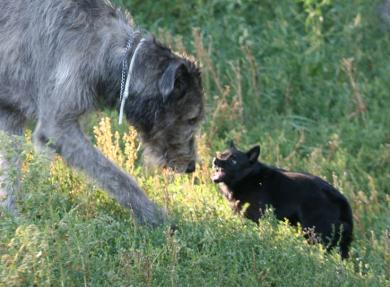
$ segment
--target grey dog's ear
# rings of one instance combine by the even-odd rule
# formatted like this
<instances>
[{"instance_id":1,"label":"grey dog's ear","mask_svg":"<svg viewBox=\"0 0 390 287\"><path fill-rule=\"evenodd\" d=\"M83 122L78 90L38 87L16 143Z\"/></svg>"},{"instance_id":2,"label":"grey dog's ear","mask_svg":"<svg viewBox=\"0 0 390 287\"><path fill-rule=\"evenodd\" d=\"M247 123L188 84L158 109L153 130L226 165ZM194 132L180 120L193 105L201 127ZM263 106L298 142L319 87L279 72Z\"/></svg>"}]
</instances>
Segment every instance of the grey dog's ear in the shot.
<instances>
[{"instance_id":1,"label":"grey dog's ear","mask_svg":"<svg viewBox=\"0 0 390 287\"><path fill-rule=\"evenodd\" d=\"M260 154L260 147L261 146L257 145L253 147L246 153L248 157L250 162L256 162Z\"/></svg>"},{"instance_id":2,"label":"grey dog's ear","mask_svg":"<svg viewBox=\"0 0 390 287\"><path fill-rule=\"evenodd\" d=\"M167 100L169 96L173 91L174 90L176 81L179 80L178 77L179 72L181 69L185 69L185 64L181 61L174 60L169 63L168 66L164 72L159 82L159 90L163 98L163 102Z\"/></svg>"}]
</instances>

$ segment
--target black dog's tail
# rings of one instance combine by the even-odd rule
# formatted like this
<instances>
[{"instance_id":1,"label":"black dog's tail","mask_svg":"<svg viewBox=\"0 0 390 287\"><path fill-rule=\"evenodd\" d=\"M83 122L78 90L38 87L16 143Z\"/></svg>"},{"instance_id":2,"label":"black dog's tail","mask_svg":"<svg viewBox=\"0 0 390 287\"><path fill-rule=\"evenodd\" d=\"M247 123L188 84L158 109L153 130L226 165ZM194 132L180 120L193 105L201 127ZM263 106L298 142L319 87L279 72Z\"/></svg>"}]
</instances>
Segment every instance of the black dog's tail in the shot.
<instances>
[{"instance_id":1,"label":"black dog's tail","mask_svg":"<svg viewBox=\"0 0 390 287\"><path fill-rule=\"evenodd\" d=\"M336 231L337 236L334 237L331 247L332 247L338 244L339 246L342 259L345 259L349 257L349 250L351 243L353 239L353 216L351 207L348 201L345 196L340 193L337 189L328 183L324 182L327 187L329 198L335 203L339 206L340 215L339 217L339 221L336 227L338 231Z\"/></svg>"},{"instance_id":2,"label":"black dog's tail","mask_svg":"<svg viewBox=\"0 0 390 287\"><path fill-rule=\"evenodd\" d=\"M353 239L353 219L352 210L347 200L344 196L339 197L340 216L340 220L341 236L339 244L340 248L341 256L344 259L348 258L350 245Z\"/></svg>"}]
</instances>

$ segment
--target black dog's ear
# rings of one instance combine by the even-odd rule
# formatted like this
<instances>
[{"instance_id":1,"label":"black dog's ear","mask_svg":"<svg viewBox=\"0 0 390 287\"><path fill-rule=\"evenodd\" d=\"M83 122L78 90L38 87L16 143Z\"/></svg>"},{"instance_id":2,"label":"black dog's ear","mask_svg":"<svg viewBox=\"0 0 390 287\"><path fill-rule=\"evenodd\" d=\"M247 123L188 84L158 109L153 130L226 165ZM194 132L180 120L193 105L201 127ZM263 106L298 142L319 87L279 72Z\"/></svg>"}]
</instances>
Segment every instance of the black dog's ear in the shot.
<instances>
[{"instance_id":1,"label":"black dog's ear","mask_svg":"<svg viewBox=\"0 0 390 287\"><path fill-rule=\"evenodd\" d=\"M229 148L232 149L236 150L236 147L233 140L230 140L229 143Z\"/></svg>"},{"instance_id":2,"label":"black dog's ear","mask_svg":"<svg viewBox=\"0 0 390 287\"><path fill-rule=\"evenodd\" d=\"M180 80L179 78L179 74L182 70L186 70L186 68L183 62L176 60L172 60L168 65L162 76L159 81L159 90L164 102L168 99L169 95L172 94L173 91L175 87L176 82Z\"/></svg>"},{"instance_id":3,"label":"black dog's ear","mask_svg":"<svg viewBox=\"0 0 390 287\"><path fill-rule=\"evenodd\" d=\"M248 157L250 162L256 162L260 154L260 147L261 146L257 145L252 148L246 153Z\"/></svg>"}]
</instances>

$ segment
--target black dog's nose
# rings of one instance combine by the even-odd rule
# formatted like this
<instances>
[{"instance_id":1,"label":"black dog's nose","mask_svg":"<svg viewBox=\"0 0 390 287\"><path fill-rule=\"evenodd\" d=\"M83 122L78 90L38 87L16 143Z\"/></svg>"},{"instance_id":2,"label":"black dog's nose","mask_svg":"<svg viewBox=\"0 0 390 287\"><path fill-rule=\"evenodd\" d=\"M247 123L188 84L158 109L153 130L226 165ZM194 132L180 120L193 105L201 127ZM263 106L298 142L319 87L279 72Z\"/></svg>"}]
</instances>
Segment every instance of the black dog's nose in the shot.
<instances>
[{"instance_id":1,"label":"black dog's nose","mask_svg":"<svg viewBox=\"0 0 390 287\"><path fill-rule=\"evenodd\" d=\"M188 173L191 173L195 171L196 167L195 161L191 161L188 165L186 171L184 172Z\"/></svg>"}]
</instances>

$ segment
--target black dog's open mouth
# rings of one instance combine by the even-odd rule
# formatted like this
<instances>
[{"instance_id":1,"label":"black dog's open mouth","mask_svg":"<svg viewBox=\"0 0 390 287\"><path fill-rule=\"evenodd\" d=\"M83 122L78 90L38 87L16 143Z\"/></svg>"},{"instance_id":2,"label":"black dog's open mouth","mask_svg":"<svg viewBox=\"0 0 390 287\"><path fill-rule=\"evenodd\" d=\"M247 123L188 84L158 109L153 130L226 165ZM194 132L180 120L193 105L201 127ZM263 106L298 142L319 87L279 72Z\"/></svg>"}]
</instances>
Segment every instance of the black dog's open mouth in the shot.
<instances>
[{"instance_id":1,"label":"black dog's open mouth","mask_svg":"<svg viewBox=\"0 0 390 287\"><path fill-rule=\"evenodd\" d=\"M212 176L211 177L212 180L216 183L222 182L226 174L225 173L223 169L219 167L214 167L214 172Z\"/></svg>"}]
</instances>

